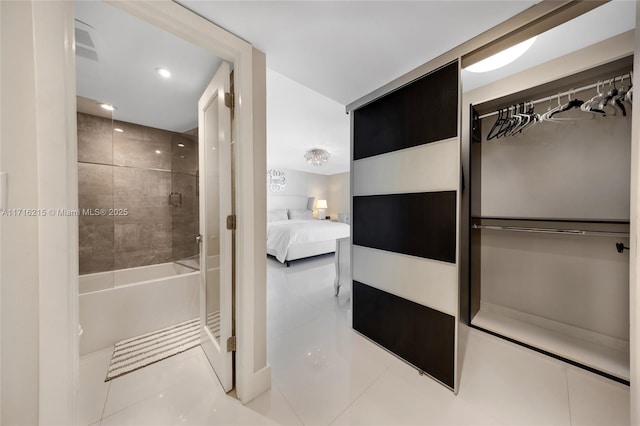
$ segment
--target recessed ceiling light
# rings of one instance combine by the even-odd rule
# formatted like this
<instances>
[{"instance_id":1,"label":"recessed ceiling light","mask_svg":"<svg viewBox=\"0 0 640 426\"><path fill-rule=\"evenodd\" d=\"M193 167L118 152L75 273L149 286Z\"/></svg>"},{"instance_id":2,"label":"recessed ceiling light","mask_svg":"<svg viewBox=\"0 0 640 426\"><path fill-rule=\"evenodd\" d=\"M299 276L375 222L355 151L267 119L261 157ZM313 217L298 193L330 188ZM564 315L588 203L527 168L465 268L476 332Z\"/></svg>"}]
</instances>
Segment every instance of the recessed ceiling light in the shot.
<instances>
[{"instance_id":1,"label":"recessed ceiling light","mask_svg":"<svg viewBox=\"0 0 640 426\"><path fill-rule=\"evenodd\" d=\"M161 154L161 151L159 150L155 150L156 155L157 154Z\"/></svg>"},{"instance_id":2,"label":"recessed ceiling light","mask_svg":"<svg viewBox=\"0 0 640 426\"><path fill-rule=\"evenodd\" d=\"M156 72L161 76L164 78L170 78L171 76L171 72L168 70L164 68L156 68Z\"/></svg>"},{"instance_id":3,"label":"recessed ceiling light","mask_svg":"<svg viewBox=\"0 0 640 426\"><path fill-rule=\"evenodd\" d=\"M478 73L491 71L502 67L514 61L528 50L534 43L537 37L537 36L529 39L504 50L465 68L467 70L471 72Z\"/></svg>"},{"instance_id":4,"label":"recessed ceiling light","mask_svg":"<svg viewBox=\"0 0 640 426\"><path fill-rule=\"evenodd\" d=\"M101 103L100 106L104 109L108 111L113 111L118 108L110 104L106 103Z\"/></svg>"},{"instance_id":5,"label":"recessed ceiling light","mask_svg":"<svg viewBox=\"0 0 640 426\"><path fill-rule=\"evenodd\" d=\"M178 143L177 146L183 148L181 147L185 147L186 146L182 143Z\"/></svg>"},{"instance_id":6,"label":"recessed ceiling light","mask_svg":"<svg viewBox=\"0 0 640 426\"><path fill-rule=\"evenodd\" d=\"M119 128L114 128L114 131L119 133L123 133L124 132L123 129Z\"/></svg>"}]
</instances>

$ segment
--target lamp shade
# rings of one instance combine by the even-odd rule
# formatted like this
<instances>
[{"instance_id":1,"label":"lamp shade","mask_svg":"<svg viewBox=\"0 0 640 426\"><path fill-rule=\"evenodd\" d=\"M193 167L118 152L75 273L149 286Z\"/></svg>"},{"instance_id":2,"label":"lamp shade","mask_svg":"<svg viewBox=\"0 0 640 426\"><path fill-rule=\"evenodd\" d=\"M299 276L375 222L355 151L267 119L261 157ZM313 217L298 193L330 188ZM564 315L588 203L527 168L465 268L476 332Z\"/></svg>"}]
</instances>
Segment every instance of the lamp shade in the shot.
<instances>
[{"instance_id":1,"label":"lamp shade","mask_svg":"<svg viewBox=\"0 0 640 426\"><path fill-rule=\"evenodd\" d=\"M326 209L327 207L327 201L325 200L318 200L316 206L319 209Z\"/></svg>"}]
</instances>

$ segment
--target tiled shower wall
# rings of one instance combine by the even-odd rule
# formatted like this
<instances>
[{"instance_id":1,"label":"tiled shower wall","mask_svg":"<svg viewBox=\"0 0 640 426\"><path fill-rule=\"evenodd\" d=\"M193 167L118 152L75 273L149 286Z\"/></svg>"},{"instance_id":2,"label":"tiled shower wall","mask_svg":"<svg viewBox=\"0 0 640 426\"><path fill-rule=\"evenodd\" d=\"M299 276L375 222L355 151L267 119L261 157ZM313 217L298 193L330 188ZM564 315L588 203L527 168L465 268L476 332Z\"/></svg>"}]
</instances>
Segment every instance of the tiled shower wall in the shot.
<instances>
[{"instance_id":1,"label":"tiled shower wall","mask_svg":"<svg viewBox=\"0 0 640 426\"><path fill-rule=\"evenodd\" d=\"M79 209L105 209L116 214L98 215L81 214L79 218L80 274L107 271L167 262L193 256L199 252L195 239L198 229L198 202L197 185L198 173L197 142L194 137L163 130L78 113L78 153ZM170 192L182 193L182 205L176 208L169 205ZM121 128L123 133L113 132L112 128Z\"/></svg>"}]
</instances>

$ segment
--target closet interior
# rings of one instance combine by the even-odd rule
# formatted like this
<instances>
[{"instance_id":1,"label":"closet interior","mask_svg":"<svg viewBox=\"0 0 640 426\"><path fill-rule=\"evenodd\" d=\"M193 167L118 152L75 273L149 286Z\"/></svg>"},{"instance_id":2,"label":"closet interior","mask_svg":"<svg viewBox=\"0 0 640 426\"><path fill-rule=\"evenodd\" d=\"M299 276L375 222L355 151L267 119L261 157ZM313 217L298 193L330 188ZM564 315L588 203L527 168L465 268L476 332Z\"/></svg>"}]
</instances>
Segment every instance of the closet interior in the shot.
<instances>
[{"instance_id":1,"label":"closet interior","mask_svg":"<svg viewBox=\"0 0 640 426\"><path fill-rule=\"evenodd\" d=\"M629 252L632 79L633 57L626 57L540 86L523 88L518 92L471 106L470 183L470 322L472 326L627 384L629 379Z\"/></svg>"}]
</instances>

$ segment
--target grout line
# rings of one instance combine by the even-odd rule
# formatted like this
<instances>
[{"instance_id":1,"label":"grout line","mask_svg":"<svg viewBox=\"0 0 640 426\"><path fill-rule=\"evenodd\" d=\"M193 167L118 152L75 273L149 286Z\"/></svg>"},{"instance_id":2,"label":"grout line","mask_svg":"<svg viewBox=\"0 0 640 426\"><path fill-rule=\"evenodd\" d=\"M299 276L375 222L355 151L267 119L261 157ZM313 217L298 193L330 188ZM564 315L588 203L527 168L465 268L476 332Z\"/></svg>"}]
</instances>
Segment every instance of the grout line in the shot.
<instances>
[{"instance_id":1,"label":"grout line","mask_svg":"<svg viewBox=\"0 0 640 426\"><path fill-rule=\"evenodd\" d=\"M105 399L102 410L100 414L99 423L99 425L101 425L106 408L107 402L109 398L111 389L112 382L109 382L108 385L107 393Z\"/></svg>"},{"instance_id":2,"label":"grout line","mask_svg":"<svg viewBox=\"0 0 640 426\"><path fill-rule=\"evenodd\" d=\"M568 375L569 371L568 367L564 367L565 381L566 384L567 400L569 415L570 425L573 425L572 413L571 409L570 394L569 382Z\"/></svg>"},{"instance_id":3,"label":"grout line","mask_svg":"<svg viewBox=\"0 0 640 426\"><path fill-rule=\"evenodd\" d=\"M358 395L339 413L330 421L329 425L333 425L338 418L344 413L357 401L375 384L392 368L394 362L391 362L387 368L383 371Z\"/></svg>"},{"instance_id":4,"label":"grout line","mask_svg":"<svg viewBox=\"0 0 640 426\"><path fill-rule=\"evenodd\" d=\"M304 425L304 423L295 409L284 393L273 383L272 383L271 387L277 391L283 398L287 404L290 409L294 414L298 420L300 424L300 425Z\"/></svg>"},{"instance_id":5,"label":"grout line","mask_svg":"<svg viewBox=\"0 0 640 426\"><path fill-rule=\"evenodd\" d=\"M174 388L177 384L170 380L169 383L164 383L161 387L157 389L157 392L149 393L141 399L136 401L131 401L131 399L127 399L126 403L120 408L106 416L104 416L104 410L101 421L105 419L144 403L156 397L158 392L161 393L165 392L170 389ZM186 350L176 355L159 361L153 364L156 366L162 362L171 359L175 360L179 357L187 356L195 349L202 346L198 345ZM110 381L110 385L118 380L117 384L121 382L126 376L119 376ZM109 390L107 400L110 395L110 388ZM105 412L106 410L106 400L105 402ZM137 371L143 370L141 368Z\"/></svg>"},{"instance_id":6,"label":"grout line","mask_svg":"<svg viewBox=\"0 0 640 426\"><path fill-rule=\"evenodd\" d=\"M130 409L151 400L157 396L157 392L155 393L151 393L145 396L141 399L136 401L132 401L131 398L128 398L123 406L114 411L108 415L104 417L104 411L106 411L106 400L105 403L105 407L103 412L103 416L100 421L101 422L105 419L114 416ZM164 384L158 391L162 393L173 387L175 385L169 384ZM123 376L116 378L110 382L110 386L113 381L122 378ZM109 392L110 395L110 389Z\"/></svg>"}]
</instances>

